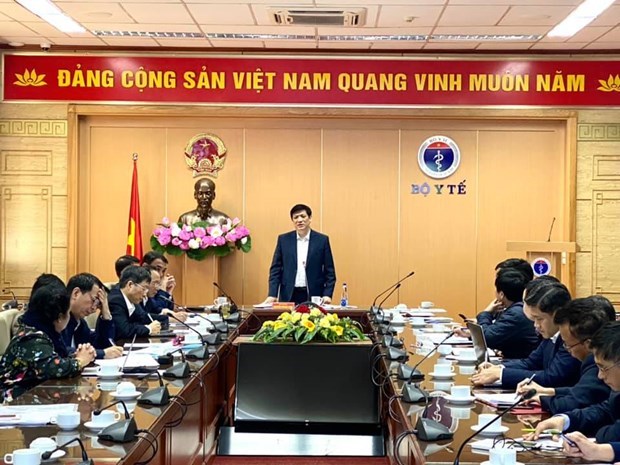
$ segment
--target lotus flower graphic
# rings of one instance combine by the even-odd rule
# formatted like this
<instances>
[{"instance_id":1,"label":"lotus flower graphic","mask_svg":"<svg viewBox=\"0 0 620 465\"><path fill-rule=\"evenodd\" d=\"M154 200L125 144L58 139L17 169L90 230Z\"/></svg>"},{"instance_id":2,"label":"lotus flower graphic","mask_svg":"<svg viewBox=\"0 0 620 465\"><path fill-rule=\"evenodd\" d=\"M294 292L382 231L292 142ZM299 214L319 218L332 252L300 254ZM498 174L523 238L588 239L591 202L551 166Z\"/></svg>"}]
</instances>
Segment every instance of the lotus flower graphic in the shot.
<instances>
[{"instance_id":1,"label":"lotus flower graphic","mask_svg":"<svg viewBox=\"0 0 620 465\"><path fill-rule=\"evenodd\" d=\"M620 92L620 75L614 75L616 76L609 75L607 81L603 80L599 80L599 82L602 85L596 89L605 92L614 92L612 91Z\"/></svg>"},{"instance_id":2,"label":"lotus flower graphic","mask_svg":"<svg viewBox=\"0 0 620 465\"><path fill-rule=\"evenodd\" d=\"M15 76L17 80L13 84L20 86L33 86L38 87L48 85L44 80L47 75L43 74L37 75L36 71L34 68L30 71L26 68L24 72L25 73L21 74L16 73Z\"/></svg>"}]
</instances>

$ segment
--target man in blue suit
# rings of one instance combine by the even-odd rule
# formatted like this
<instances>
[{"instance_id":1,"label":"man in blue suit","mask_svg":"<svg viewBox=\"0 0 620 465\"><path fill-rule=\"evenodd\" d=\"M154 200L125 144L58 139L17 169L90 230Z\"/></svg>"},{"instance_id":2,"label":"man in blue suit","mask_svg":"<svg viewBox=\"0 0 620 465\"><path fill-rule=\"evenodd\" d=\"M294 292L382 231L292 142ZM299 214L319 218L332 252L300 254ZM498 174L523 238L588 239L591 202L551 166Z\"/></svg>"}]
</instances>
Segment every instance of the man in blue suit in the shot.
<instances>
[{"instance_id":1,"label":"man in blue suit","mask_svg":"<svg viewBox=\"0 0 620 465\"><path fill-rule=\"evenodd\" d=\"M270 269L269 282L269 295L264 303L268 304L276 301L279 295L279 301L292 301L297 304L309 300L311 296L322 296L324 303L330 303L333 293L336 280L335 266L328 236L311 230L312 212L310 206L299 204L291 209L290 216L296 230L279 236Z\"/></svg>"}]
</instances>

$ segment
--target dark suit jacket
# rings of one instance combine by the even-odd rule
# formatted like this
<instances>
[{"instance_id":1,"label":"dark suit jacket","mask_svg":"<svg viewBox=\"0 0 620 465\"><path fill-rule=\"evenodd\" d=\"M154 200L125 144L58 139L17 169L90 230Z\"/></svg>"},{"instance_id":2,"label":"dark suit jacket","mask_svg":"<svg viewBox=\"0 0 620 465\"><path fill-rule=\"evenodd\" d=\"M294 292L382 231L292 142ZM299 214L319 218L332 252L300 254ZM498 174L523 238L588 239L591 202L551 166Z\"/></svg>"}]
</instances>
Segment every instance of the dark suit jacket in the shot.
<instances>
[{"instance_id":1,"label":"dark suit jacket","mask_svg":"<svg viewBox=\"0 0 620 465\"><path fill-rule=\"evenodd\" d=\"M536 350L532 352L528 358L519 360L509 360L505 362L502 374L502 387L512 389L521 381L536 373L535 381L543 387L553 387L572 386L579 380L581 363L578 359L572 357L564 347L562 339L559 335L554 345L551 339L544 339Z\"/></svg>"},{"instance_id":2,"label":"dark suit jacket","mask_svg":"<svg viewBox=\"0 0 620 465\"><path fill-rule=\"evenodd\" d=\"M478 324L482 326L486 342L489 348L501 351L504 359L519 359L528 357L532 351L534 351L539 344L540 340L534 328L533 322L526 317L523 311L523 302L517 302L512 305L501 312L495 319L490 312L481 312L477 317Z\"/></svg>"},{"instance_id":3,"label":"dark suit jacket","mask_svg":"<svg viewBox=\"0 0 620 465\"><path fill-rule=\"evenodd\" d=\"M328 236L312 230L310 234L308 253L306 264L306 276L310 296L327 296L332 297L336 280L335 267ZM291 301L294 288L297 269L297 231L292 231L279 236L270 269L269 284L269 296L278 297L280 301Z\"/></svg>"},{"instance_id":4,"label":"dark suit jacket","mask_svg":"<svg viewBox=\"0 0 620 465\"><path fill-rule=\"evenodd\" d=\"M69 322L61 334L66 346L74 351L76 346L80 344L90 343L96 350L96 359L103 359L105 354L103 349L107 348L111 346L110 340L114 340L115 334L114 319L110 320L105 320L101 317L97 318L96 328L94 331L90 329L87 322L82 318L79 322L71 315ZM76 343L74 347L72 343Z\"/></svg>"},{"instance_id":5,"label":"dark suit jacket","mask_svg":"<svg viewBox=\"0 0 620 465\"><path fill-rule=\"evenodd\" d=\"M579 431L589 437L595 436L598 443L611 443L618 459L620 448L620 393L616 392L612 392L608 400L602 403L582 409L573 410L567 413L570 423L568 427L568 431Z\"/></svg>"},{"instance_id":6,"label":"dark suit jacket","mask_svg":"<svg viewBox=\"0 0 620 465\"><path fill-rule=\"evenodd\" d=\"M572 387L563 387L555 388L555 396L541 396L540 401L542 407L553 414L557 414L567 412L574 409L580 409L585 407L603 402L608 399L611 391L608 385L598 378L598 368L594 361L594 357L591 353L582 363L580 380Z\"/></svg>"},{"instance_id":7,"label":"dark suit jacket","mask_svg":"<svg viewBox=\"0 0 620 465\"><path fill-rule=\"evenodd\" d=\"M135 334L138 337L147 337L149 334L149 329L146 325L150 324L151 320L146 312L141 305L136 305L135 311L129 317L129 312L123 295L120 289L114 289L109 293L108 300L110 311L113 317L117 339L132 339ZM168 321L167 317L159 315L153 315L153 319L162 322L162 326Z\"/></svg>"}]
</instances>

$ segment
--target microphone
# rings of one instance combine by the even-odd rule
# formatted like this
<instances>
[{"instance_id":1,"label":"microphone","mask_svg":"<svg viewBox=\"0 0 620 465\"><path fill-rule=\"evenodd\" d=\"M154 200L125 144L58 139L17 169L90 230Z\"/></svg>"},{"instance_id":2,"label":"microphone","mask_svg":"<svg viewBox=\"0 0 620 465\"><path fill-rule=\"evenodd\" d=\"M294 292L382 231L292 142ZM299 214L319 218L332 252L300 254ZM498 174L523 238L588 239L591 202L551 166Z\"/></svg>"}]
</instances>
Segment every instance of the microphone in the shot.
<instances>
[{"instance_id":1,"label":"microphone","mask_svg":"<svg viewBox=\"0 0 620 465\"><path fill-rule=\"evenodd\" d=\"M403 387L402 396L403 394L403 401L410 403L418 402L426 397L425 391L420 388L413 385L413 380L422 381L426 376L420 371L418 369L422 362L427 359L438 350L439 346L441 345L452 336L454 332L452 331L420 360L416 364L411 370L407 378L407 382ZM400 377L405 375L409 367L404 364L399 366L399 371L398 375L399 379L404 379Z\"/></svg>"},{"instance_id":2,"label":"microphone","mask_svg":"<svg viewBox=\"0 0 620 465\"><path fill-rule=\"evenodd\" d=\"M138 404L145 405L161 406L166 405L170 402L170 394L166 385L164 385L162 377L157 369L152 372L157 375L159 382L159 387L149 390L143 393L138 399ZM147 375L140 378L141 380L149 377L152 373L147 374Z\"/></svg>"},{"instance_id":3,"label":"microphone","mask_svg":"<svg viewBox=\"0 0 620 465\"><path fill-rule=\"evenodd\" d=\"M199 336L201 347L192 349L188 351L185 355L188 359L208 359L210 355L208 347L206 342L203 338L202 334L194 328L182 321L178 318L173 315L167 315L171 318L175 320L185 327Z\"/></svg>"},{"instance_id":4,"label":"microphone","mask_svg":"<svg viewBox=\"0 0 620 465\"><path fill-rule=\"evenodd\" d=\"M12 300L3 303L2 305L2 309L5 310L16 308L18 308L18 302L16 296L12 290L10 289L4 289L1 291L5 294L11 294L12 298Z\"/></svg>"},{"instance_id":5,"label":"microphone","mask_svg":"<svg viewBox=\"0 0 620 465\"><path fill-rule=\"evenodd\" d=\"M388 294L380 303L377 308L377 312L375 320L375 322L380 323L385 323L385 322L389 323L391 319L390 318L386 319L382 312L381 308L384 302L395 292L401 287L401 283L397 283L391 290ZM379 319L379 313L381 313L381 319Z\"/></svg>"},{"instance_id":6,"label":"microphone","mask_svg":"<svg viewBox=\"0 0 620 465\"><path fill-rule=\"evenodd\" d=\"M429 403L429 399L428 395L425 395L425 409L418 417L415 428L418 438L424 441L437 441L441 440L452 439L454 434L444 425L434 420L424 417L428 411Z\"/></svg>"},{"instance_id":7,"label":"microphone","mask_svg":"<svg viewBox=\"0 0 620 465\"><path fill-rule=\"evenodd\" d=\"M180 352L182 360L181 362L174 365L164 371L163 376L165 378L169 378L178 379L187 378L190 373L190 368L187 362L183 353L182 348L178 348L168 353L165 355L170 356L176 352Z\"/></svg>"},{"instance_id":8,"label":"microphone","mask_svg":"<svg viewBox=\"0 0 620 465\"><path fill-rule=\"evenodd\" d=\"M204 316L199 313L193 311L189 313L209 323L211 327L217 334L210 334L203 336L203 340L204 340L209 344L213 345L218 343L218 335L217 333L224 334L228 332L228 325L224 322L213 323L211 320Z\"/></svg>"},{"instance_id":9,"label":"microphone","mask_svg":"<svg viewBox=\"0 0 620 465\"><path fill-rule=\"evenodd\" d=\"M88 457L86 450L83 443L79 437L76 437L58 446L53 450L44 452L40 455L42 460L49 460L55 452L64 448L70 444L76 442L79 444L81 451L82 457L82 461L77 464L80 465L94 465L94 461Z\"/></svg>"},{"instance_id":10,"label":"microphone","mask_svg":"<svg viewBox=\"0 0 620 465\"><path fill-rule=\"evenodd\" d=\"M553 219L550 228L548 236L547 242L550 242L551 238L551 236L553 229L556 218L557 217L553 217Z\"/></svg>"},{"instance_id":11,"label":"microphone","mask_svg":"<svg viewBox=\"0 0 620 465\"><path fill-rule=\"evenodd\" d=\"M125 419L117 421L106 427L98 433L98 438L113 442L119 442L123 443L133 441L138 429L134 418L130 416L129 412L124 401L122 400L118 400L104 407L97 409L92 413L95 415L99 415L102 411L120 403L123 406L124 410Z\"/></svg>"},{"instance_id":12,"label":"microphone","mask_svg":"<svg viewBox=\"0 0 620 465\"><path fill-rule=\"evenodd\" d=\"M233 313L237 313L238 311L238 307L237 305L230 295L226 293L222 287L216 282L213 282L213 285L226 297L227 297L231 304L230 311L231 315Z\"/></svg>"},{"instance_id":13,"label":"microphone","mask_svg":"<svg viewBox=\"0 0 620 465\"><path fill-rule=\"evenodd\" d=\"M505 410L499 415L479 429L473 434L463 441L457 452L453 465L458 465L460 462L460 456L467 442L468 442L491 425L503 417L507 413L511 411L521 403L524 401L528 400L535 396L537 392L535 389L530 389L524 394L513 404L509 408Z\"/></svg>"},{"instance_id":14,"label":"microphone","mask_svg":"<svg viewBox=\"0 0 620 465\"><path fill-rule=\"evenodd\" d=\"M411 272L401 279L394 284L390 286L385 290L376 296L372 303L371 308L372 311L373 310L377 307L375 307L376 303L379 298L380 297L386 293L391 289L402 282L410 277L416 273L412 270Z\"/></svg>"}]
</instances>

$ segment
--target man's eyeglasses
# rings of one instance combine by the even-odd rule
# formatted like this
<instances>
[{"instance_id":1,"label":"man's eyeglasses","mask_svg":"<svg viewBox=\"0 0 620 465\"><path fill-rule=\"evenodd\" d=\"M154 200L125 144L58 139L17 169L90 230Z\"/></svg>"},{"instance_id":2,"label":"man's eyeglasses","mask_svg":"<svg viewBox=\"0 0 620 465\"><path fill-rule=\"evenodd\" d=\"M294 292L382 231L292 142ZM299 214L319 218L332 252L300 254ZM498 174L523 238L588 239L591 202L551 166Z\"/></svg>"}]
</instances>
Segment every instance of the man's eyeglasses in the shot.
<instances>
[{"instance_id":1,"label":"man's eyeglasses","mask_svg":"<svg viewBox=\"0 0 620 465\"><path fill-rule=\"evenodd\" d=\"M148 292L149 288L148 287L137 283L132 283L135 285L140 288L143 292Z\"/></svg>"},{"instance_id":2,"label":"man's eyeglasses","mask_svg":"<svg viewBox=\"0 0 620 465\"><path fill-rule=\"evenodd\" d=\"M598 364L597 365L599 372L601 372L605 374L610 370L615 367L619 365L620 365L620 360L607 367L603 367Z\"/></svg>"},{"instance_id":3,"label":"man's eyeglasses","mask_svg":"<svg viewBox=\"0 0 620 465\"><path fill-rule=\"evenodd\" d=\"M563 345L564 349L568 351L573 348L579 345L581 345L588 341L588 339L579 341L576 343L569 346L565 343L567 342L563 342Z\"/></svg>"}]
</instances>

